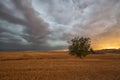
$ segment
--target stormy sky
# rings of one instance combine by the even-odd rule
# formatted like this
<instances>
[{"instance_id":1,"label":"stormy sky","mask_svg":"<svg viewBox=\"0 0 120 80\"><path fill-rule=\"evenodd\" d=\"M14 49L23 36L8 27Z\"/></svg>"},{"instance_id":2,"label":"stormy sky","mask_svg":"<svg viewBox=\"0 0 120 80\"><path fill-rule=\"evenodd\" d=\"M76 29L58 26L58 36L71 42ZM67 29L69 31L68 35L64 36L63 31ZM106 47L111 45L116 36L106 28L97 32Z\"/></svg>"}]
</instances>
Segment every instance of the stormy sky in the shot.
<instances>
[{"instance_id":1,"label":"stormy sky","mask_svg":"<svg viewBox=\"0 0 120 80\"><path fill-rule=\"evenodd\" d=\"M3 51L16 50L18 51L23 50L27 50L31 51L34 50L38 50L42 51L43 50L55 50L66 49L68 45L68 41L76 35L90 37L92 41L92 45L93 49L98 49L110 47L120 47L120 0L0 0L0 51L5 50Z\"/></svg>"}]
</instances>

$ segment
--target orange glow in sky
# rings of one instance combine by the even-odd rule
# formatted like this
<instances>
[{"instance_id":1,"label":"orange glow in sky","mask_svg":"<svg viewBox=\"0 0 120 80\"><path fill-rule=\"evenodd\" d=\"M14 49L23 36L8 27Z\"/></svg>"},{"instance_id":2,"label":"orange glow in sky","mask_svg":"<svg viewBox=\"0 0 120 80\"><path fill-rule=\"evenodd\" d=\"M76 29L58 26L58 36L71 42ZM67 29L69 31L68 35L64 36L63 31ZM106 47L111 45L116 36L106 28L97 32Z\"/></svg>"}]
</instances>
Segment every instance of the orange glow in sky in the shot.
<instances>
[{"instance_id":1,"label":"orange glow in sky","mask_svg":"<svg viewBox=\"0 0 120 80\"><path fill-rule=\"evenodd\" d=\"M119 49L120 47L120 42L119 44L120 40L119 42L118 39L116 41L114 37L114 40L110 39L112 40L108 39L110 40L104 40L100 39L97 41L93 41L92 45L93 49L97 50L102 49Z\"/></svg>"},{"instance_id":2,"label":"orange glow in sky","mask_svg":"<svg viewBox=\"0 0 120 80\"><path fill-rule=\"evenodd\" d=\"M120 47L118 46L105 46L103 47L93 47L94 50L107 49L119 49Z\"/></svg>"}]
</instances>

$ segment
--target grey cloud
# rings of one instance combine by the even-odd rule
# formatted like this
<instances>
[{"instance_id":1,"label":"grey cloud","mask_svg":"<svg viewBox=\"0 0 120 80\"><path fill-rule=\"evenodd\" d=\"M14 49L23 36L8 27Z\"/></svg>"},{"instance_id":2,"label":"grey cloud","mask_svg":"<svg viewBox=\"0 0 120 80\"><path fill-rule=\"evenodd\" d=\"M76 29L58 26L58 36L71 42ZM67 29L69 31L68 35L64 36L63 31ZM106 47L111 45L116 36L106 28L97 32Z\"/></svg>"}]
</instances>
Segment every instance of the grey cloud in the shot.
<instances>
[{"instance_id":1,"label":"grey cloud","mask_svg":"<svg viewBox=\"0 0 120 80\"><path fill-rule=\"evenodd\" d=\"M70 1L62 0L53 0L45 2L42 0L34 0L33 3L33 7L34 5L35 10L39 12L41 17L47 22L51 25L49 26L54 28L50 28L54 32L51 35L53 38L57 40L57 39L63 41L61 40L65 40L67 42L68 37L67 40L65 37L74 35L75 34L81 35L82 36L86 36L95 37L99 35L103 34L110 29L114 29L115 25L118 25L117 20L120 17L117 17L120 13L119 14L120 2L119 0L98 0L100 1L92 0L68 0ZM40 5L35 5L36 3L34 1L38 1L38 4L42 4ZM108 33L107 36L113 35ZM65 35L63 34L67 34L67 36ZM42 6L42 10L41 8ZM56 36L57 35L59 36Z\"/></svg>"},{"instance_id":2,"label":"grey cloud","mask_svg":"<svg viewBox=\"0 0 120 80\"><path fill-rule=\"evenodd\" d=\"M11 23L7 23L1 22L5 25L0 27L1 31L0 33L2 36L0 38L3 42L5 42L5 45L10 46L6 44L7 40L8 41L10 42L7 44L13 43L12 45L16 44L15 45L17 46L18 44L18 46L24 44L28 42L32 43L32 44L28 46L31 46L31 49L35 47L35 46L40 48L41 50L41 47L46 48L48 47L42 45L46 45L46 39L47 35L49 32L49 30L47 28L48 24L43 21L38 14L32 7L31 3L27 0L26 1L22 0L3 0L5 1L0 1L1 10L0 11L0 18L9 22ZM7 39L5 36L4 34L4 37L2 37L3 35L1 34L6 33L4 32L9 33L5 35L7 35ZM21 31L21 25L23 29L24 27L24 31ZM18 12L18 15L12 14L15 12L17 14ZM9 2L10 2L10 5L9 3L7 7L6 4ZM5 40L6 38L6 42L4 41L2 40ZM11 8L8 7L10 6ZM20 11L20 15L19 13ZM14 7L11 7L12 6ZM14 25L11 25L12 24Z\"/></svg>"},{"instance_id":3,"label":"grey cloud","mask_svg":"<svg viewBox=\"0 0 120 80\"><path fill-rule=\"evenodd\" d=\"M21 13L20 15L20 11L16 9L14 5L11 3L10 2L12 1L8 0L3 0L1 1L0 2L0 8L1 6L0 13L0 18L8 21L11 22L24 25L26 24L25 20L24 20L19 16L21 15L23 17ZM4 5L7 4L7 6ZM11 7L12 6L14 7Z\"/></svg>"},{"instance_id":4,"label":"grey cloud","mask_svg":"<svg viewBox=\"0 0 120 80\"><path fill-rule=\"evenodd\" d=\"M13 43L13 45L17 43L21 44L19 45L25 45L30 43L24 38L22 37L28 34L24 32L25 27L20 25L14 24L12 24L6 21L0 21L0 28L2 31L0 33L0 42L7 43Z\"/></svg>"},{"instance_id":5,"label":"grey cloud","mask_svg":"<svg viewBox=\"0 0 120 80\"><path fill-rule=\"evenodd\" d=\"M18 43L14 45L21 47L20 43L21 44L25 44L25 42L29 42L30 46L26 46L27 49L41 49L39 50L55 49L62 48L60 49L66 48L67 44L67 41L71 39L75 34L82 36L89 36L95 40L103 37L106 39L115 38L115 36L119 36L119 32L120 18L120 10L119 12L120 5L120 1L118 0L2 0L4 1L0 1L0 8L1 6L0 12L0 16L1 20L6 20L8 25L9 26L3 25L7 27L0 27L0 32L2 36L1 35L0 38L2 40L7 40L8 38L4 37L3 38L3 33L5 32L10 34L12 35L11 39L10 36L9 39L13 40L13 42ZM13 25L14 26L18 27L13 29ZM11 3L7 5L6 5L9 1ZM12 25L8 24L11 23ZM6 42L5 45L7 45ZM18 36L20 37L15 37Z\"/></svg>"},{"instance_id":6,"label":"grey cloud","mask_svg":"<svg viewBox=\"0 0 120 80\"><path fill-rule=\"evenodd\" d=\"M37 15L37 12L35 12L31 5L32 4L28 1L20 0L22 1L18 0L14 0L15 4L18 5L19 9L24 13L26 20L27 18L28 26L30 30L33 35L33 37L34 35L36 39L38 36L38 38L42 37L43 39L43 36L46 37L46 34L49 32L47 28L48 24L43 21L40 17L40 16Z\"/></svg>"}]
</instances>

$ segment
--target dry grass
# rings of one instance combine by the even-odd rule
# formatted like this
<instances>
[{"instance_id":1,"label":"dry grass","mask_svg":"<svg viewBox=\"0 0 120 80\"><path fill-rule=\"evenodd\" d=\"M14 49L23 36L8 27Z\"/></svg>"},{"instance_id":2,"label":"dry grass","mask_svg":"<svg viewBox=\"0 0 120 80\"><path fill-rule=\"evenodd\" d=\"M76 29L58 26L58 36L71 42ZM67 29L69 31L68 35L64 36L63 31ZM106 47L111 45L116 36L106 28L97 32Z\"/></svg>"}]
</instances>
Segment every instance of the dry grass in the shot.
<instances>
[{"instance_id":1,"label":"dry grass","mask_svg":"<svg viewBox=\"0 0 120 80\"><path fill-rule=\"evenodd\" d=\"M90 55L89 55L83 59L81 59L74 57L71 56L66 52L29 52L0 52L0 80L120 80L120 54L102 54L96 55L98 54Z\"/></svg>"}]
</instances>

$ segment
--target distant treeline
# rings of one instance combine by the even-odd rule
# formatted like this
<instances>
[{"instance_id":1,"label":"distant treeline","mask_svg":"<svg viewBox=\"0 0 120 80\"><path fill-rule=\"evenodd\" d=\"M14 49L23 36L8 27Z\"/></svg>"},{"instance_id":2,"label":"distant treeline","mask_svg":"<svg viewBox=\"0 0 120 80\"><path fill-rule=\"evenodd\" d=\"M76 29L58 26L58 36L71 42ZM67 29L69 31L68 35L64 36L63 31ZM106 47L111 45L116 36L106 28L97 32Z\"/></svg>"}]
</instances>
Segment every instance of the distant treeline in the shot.
<instances>
[{"instance_id":1,"label":"distant treeline","mask_svg":"<svg viewBox=\"0 0 120 80\"><path fill-rule=\"evenodd\" d=\"M104 49L100 50L96 50L95 53L97 54L101 54L104 53L102 54L107 53L120 53L120 49Z\"/></svg>"}]
</instances>

